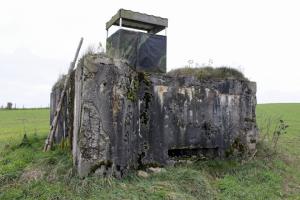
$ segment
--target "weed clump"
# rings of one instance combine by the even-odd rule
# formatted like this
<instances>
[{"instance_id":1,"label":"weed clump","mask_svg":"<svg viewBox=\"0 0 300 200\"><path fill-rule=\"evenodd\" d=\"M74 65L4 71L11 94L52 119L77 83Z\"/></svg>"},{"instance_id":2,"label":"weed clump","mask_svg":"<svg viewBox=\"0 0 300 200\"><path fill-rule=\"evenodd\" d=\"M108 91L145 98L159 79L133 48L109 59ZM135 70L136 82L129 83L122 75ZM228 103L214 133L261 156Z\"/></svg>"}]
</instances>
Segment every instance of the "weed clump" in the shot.
<instances>
[{"instance_id":1,"label":"weed clump","mask_svg":"<svg viewBox=\"0 0 300 200\"><path fill-rule=\"evenodd\" d=\"M31 145L31 143L30 143L26 133L25 133L23 137L22 141L19 146L22 147L30 147Z\"/></svg>"}]
</instances>

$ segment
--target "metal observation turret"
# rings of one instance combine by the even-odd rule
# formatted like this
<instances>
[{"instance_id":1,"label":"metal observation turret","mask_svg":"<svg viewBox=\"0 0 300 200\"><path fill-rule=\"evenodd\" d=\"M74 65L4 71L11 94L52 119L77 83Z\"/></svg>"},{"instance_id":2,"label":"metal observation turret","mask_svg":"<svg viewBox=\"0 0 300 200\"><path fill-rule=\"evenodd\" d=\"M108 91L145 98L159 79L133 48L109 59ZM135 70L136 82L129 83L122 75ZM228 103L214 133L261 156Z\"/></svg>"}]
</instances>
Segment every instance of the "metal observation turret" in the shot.
<instances>
[{"instance_id":1,"label":"metal observation turret","mask_svg":"<svg viewBox=\"0 0 300 200\"><path fill-rule=\"evenodd\" d=\"M167 28L168 24L168 19L132 11L128 10L120 9L106 24L107 35L110 27L114 25L119 26L119 29L109 37L107 38L106 49L107 55L113 58L126 60L129 66L135 70L145 72L166 73L166 36L161 35L157 35L157 33ZM140 30L141 31L136 31L125 29L122 27Z\"/></svg>"}]
</instances>

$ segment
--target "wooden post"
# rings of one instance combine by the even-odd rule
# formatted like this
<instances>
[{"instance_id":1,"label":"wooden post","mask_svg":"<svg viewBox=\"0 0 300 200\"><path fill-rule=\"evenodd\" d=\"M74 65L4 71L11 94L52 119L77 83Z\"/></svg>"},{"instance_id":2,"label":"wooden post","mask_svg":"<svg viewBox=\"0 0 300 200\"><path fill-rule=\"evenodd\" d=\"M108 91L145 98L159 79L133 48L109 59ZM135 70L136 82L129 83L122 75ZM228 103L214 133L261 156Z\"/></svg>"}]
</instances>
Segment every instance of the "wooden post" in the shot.
<instances>
[{"instance_id":1,"label":"wooden post","mask_svg":"<svg viewBox=\"0 0 300 200\"><path fill-rule=\"evenodd\" d=\"M50 150L53 144L53 142L54 134L57 128L58 120L61 110L63 102L64 97L67 89L68 84L70 80L71 73L73 72L79 53L81 47L83 42L83 38L81 38L78 46L76 52L75 56L73 60L70 64L67 75L66 76L62 91L60 97L59 102L56 108L56 112L55 112L53 120L50 127L50 132L45 142L44 149L44 151L46 151Z\"/></svg>"}]
</instances>

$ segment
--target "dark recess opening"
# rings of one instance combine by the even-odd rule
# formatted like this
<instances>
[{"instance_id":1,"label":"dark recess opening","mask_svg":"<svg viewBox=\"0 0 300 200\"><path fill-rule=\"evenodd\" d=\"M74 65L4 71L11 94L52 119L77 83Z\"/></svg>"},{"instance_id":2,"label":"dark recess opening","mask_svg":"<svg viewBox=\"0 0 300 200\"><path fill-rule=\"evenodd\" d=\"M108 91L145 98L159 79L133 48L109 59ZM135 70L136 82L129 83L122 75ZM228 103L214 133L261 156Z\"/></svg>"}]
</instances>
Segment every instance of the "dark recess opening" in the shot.
<instances>
[{"instance_id":1,"label":"dark recess opening","mask_svg":"<svg viewBox=\"0 0 300 200\"><path fill-rule=\"evenodd\" d=\"M199 155L199 150L201 149L197 148L193 148L191 149L169 149L168 152L168 156L171 157L188 157L195 156Z\"/></svg>"},{"instance_id":2,"label":"dark recess opening","mask_svg":"<svg viewBox=\"0 0 300 200\"><path fill-rule=\"evenodd\" d=\"M213 157L218 155L218 148L184 148L180 149L169 149L168 152L168 156L172 158L181 157L187 157L198 156L202 156Z\"/></svg>"}]
</instances>

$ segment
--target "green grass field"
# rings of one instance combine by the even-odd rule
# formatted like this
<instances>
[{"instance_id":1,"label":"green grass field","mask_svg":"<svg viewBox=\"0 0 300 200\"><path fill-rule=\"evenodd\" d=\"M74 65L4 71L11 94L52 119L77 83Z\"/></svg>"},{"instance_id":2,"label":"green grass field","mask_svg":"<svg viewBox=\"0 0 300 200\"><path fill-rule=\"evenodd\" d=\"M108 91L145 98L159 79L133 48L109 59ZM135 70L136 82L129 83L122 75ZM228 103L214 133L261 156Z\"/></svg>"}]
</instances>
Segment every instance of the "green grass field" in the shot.
<instances>
[{"instance_id":1,"label":"green grass field","mask_svg":"<svg viewBox=\"0 0 300 200\"><path fill-rule=\"evenodd\" d=\"M181 199L273 199L300 199L300 104L266 104L257 106L257 117L259 126L262 130L261 136L266 135L267 119L272 119L272 130L274 126L274 120L280 117L289 124L288 132L280 138L276 154L271 147L270 137L265 137L265 141L259 143L256 155L251 159L242 161L238 159L224 160L203 160L187 165L182 165L170 168L165 172L153 175L145 179L139 177L132 173L124 179L105 178L89 177L85 179L78 179L72 168L72 160L70 153L57 147L55 151L44 153L42 147L49 128L49 110L45 109L0 111L0 199ZM31 146L19 147L24 133L24 124Z\"/></svg>"}]
</instances>

